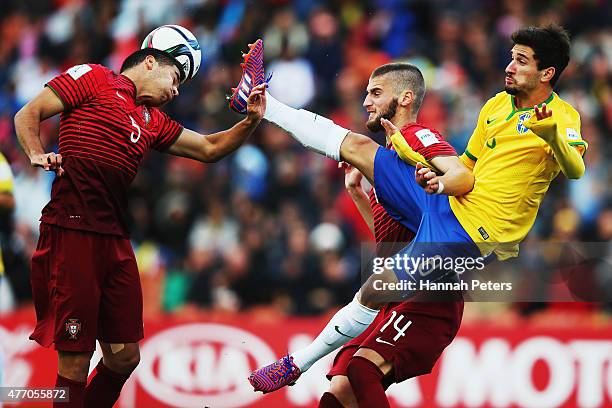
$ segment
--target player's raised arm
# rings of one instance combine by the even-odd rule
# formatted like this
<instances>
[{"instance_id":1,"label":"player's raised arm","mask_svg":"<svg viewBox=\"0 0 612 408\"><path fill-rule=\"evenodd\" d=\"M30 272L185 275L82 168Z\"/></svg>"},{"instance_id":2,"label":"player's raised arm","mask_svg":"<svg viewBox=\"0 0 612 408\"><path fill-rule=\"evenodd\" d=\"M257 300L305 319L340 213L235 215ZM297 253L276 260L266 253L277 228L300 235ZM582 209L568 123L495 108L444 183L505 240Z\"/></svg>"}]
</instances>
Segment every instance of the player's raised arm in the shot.
<instances>
[{"instance_id":1,"label":"player's raised arm","mask_svg":"<svg viewBox=\"0 0 612 408\"><path fill-rule=\"evenodd\" d=\"M61 155L53 153L46 153L42 145L40 138L40 123L46 119L59 113L64 110L64 105L62 101L49 87L45 87L40 93L17 112L14 118L16 133L20 144L30 160L32 166L41 167L48 171L55 171L59 177L63 174Z\"/></svg>"},{"instance_id":2,"label":"player's raised arm","mask_svg":"<svg viewBox=\"0 0 612 408\"><path fill-rule=\"evenodd\" d=\"M247 116L231 128L223 131L208 135L204 135L185 128L174 144L171 145L167 152L175 155L190 158L207 163L216 162L237 149L250 135L260 122L263 117L266 108L265 83L253 88L248 99L247 112Z\"/></svg>"}]
</instances>

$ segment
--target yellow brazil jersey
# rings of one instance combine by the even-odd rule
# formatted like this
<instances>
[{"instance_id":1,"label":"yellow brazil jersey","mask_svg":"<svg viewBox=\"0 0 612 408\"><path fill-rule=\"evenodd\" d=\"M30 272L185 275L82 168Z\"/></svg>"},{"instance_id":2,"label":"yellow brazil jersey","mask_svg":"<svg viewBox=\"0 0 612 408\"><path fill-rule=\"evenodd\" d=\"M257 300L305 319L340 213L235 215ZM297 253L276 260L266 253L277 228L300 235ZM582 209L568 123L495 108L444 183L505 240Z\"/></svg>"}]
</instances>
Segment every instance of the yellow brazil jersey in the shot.
<instances>
[{"instance_id":1,"label":"yellow brazil jersey","mask_svg":"<svg viewBox=\"0 0 612 408\"><path fill-rule=\"evenodd\" d=\"M13 177L10 166L7 161L4 155L0 152L0 194L13 194ZM4 265L2 258L1 248L0 251L0 275L3 275L5 270Z\"/></svg>"},{"instance_id":2,"label":"yellow brazil jersey","mask_svg":"<svg viewBox=\"0 0 612 408\"><path fill-rule=\"evenodd\" d=\"M494 251L500 260L518 255L518 243L524 239L534 223L539 206L552 181L561 171L555 159L552 150L546 142L525 127L524 123L534 114L533 108L517 109L514 105L514 97L502 91L488 101L481 110L475 130L461 159L474 172L475 182L473 190L464 196L449 197L451 209L461 224L483 253ZM560 136L584 154L587 147L580 134L580 117L576 110L553 92L545 102L552 111Z\"/></svg>"}]
</instances>

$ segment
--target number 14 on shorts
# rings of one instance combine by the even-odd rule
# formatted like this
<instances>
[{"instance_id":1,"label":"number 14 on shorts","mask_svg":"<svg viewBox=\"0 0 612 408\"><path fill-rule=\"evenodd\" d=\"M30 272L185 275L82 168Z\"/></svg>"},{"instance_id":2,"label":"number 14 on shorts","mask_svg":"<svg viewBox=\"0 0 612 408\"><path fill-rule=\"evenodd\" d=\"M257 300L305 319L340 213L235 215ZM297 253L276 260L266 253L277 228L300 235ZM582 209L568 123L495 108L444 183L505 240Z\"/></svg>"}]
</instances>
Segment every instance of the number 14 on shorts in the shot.
<instances>
[{"instance_id":1,"label":"number 14 on shorts","mask_svg":"<svg viewBox=\"0 0 612 408\"><path fill-rule=\"evenodd\" d=\"M392 341L396 342L400 337L404 336L407 329L411 326L412 322L410 319L404 325L400 327L401 324L405 316L400 314L398 315L397 311L392 311L391 317L388 322L384 324L380 331L382 334L393 322L393 327L398 333L393 337ZM395 346L395 344L389 342L378 337L377 336L376 342L390 345Z\"/></svg>"}]
</instances>

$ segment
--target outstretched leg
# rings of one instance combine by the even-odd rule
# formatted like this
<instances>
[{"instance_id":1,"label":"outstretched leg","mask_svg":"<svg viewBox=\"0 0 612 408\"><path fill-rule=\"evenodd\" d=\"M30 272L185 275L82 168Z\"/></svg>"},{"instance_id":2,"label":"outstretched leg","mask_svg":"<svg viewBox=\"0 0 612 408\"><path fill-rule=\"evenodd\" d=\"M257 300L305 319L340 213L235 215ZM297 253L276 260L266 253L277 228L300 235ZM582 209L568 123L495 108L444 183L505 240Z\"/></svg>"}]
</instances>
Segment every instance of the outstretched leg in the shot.
<instances>
[{"instance_id":1,"label":"outstretched leg","mask_svg":"<svg viewBox=\"0 0 612 408\"><path fill-rule=\"evenodd\" d=\"M276 124L291 134L296 140L309 149L338 161L343 160L357 168L372 182L373 178L374 158L379 145L367 136L355 133L337 125L332 121L324 117L302 109L298 110L284 104L267 93L266 98L267 102L265 119Z\"/></svg>"},{"instance_id":2,"label":"outstretched leg","mask_svg":"<svg viewBox=\"0 0 612 408\"><path fill-rule=\"evenodd\" d=\"M294 383L302 373L309 369L316 361L345 344L352 339L363 333L377 316L379 310L382 305L372 305L377 308L372 308L362 305L356 295L353 301L338 311L311 344L280 360L253 372L249 379L255 391L271 392Z\"/></svg>"},{"instance_id":3,"label":"outstretched leg","mask_svg":"<svg viewBox=\"0 0 612 408\"><path fill-rule=\"evenodd\" d=\"M300 369L303 372L309 369L319 359L340 347L350 340L361 334L370 324L376 317L382 305L376 305L372 308L363 305L359 300L359 292L351 303L341 309L335 314L322 331L310 345L292 354L295 363Z\"/></svg>"}]
</instances>

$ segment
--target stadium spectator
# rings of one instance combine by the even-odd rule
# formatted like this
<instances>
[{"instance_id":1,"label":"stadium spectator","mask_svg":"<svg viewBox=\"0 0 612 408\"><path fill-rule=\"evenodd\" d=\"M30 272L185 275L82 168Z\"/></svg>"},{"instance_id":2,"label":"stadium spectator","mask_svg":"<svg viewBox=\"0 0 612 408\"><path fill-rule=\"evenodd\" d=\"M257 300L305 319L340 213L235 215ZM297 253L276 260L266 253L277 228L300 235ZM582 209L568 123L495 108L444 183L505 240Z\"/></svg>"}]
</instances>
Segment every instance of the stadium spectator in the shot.
<instances>
[{"instance_id":1,"label":"stadium spectator","mask_svg":"<svg viewBox=\"0 0 612 408\"><path fill-rule=\"evenodd\" d=\"M417 64L425 74L429 91L419 120L444 120L447 125L429 124L443 131L456 150L463 151L480 106L496 92L503 75L501 69L509 62L507 36L518 26L538 22L543 18L555 18L571 32L573 45L572 61L559 84L558 93L581 113L583 132L592 147L585 157L587 172L581 184L557 178L547 196L530 238L535 245L551 237L553 221L560 208L554 203L567 202L579 212L579 237L586 241L598 240L597 223L611 197L609 170L612 127L612 59L611 8L586 0L557 2L543 7L537 3L473 1L388 3L330 1L322 9L319 2L262 2L260 7L252 7L245 1L213 2L169 0L155 3L122 0L34 2L0 1L0 145L16 175L30 182L38 179L23 166L10 119L23 104L28 85L40 89L43 72L59 72L73 64L96 61L118 70L123 57L160 21L160 16L193 29L204 48L202 70L167 112L178 120L206 134L227 127L236 118L226 107L223 97L239 76L237 50L278 25L269 17L292 10L294 24L305 28L295 49L312 68L312 78L316 91L307 108L329 117L343 126L365 132L360 102L371 69L396 57ZM279 232L287 200L299 203L294 216L308 233L321 222L324 213L314 198L313 187L319 173L331 175L334 167L298 148L289 137L273 126L262 126L250 141L264 154L268 165L266 195L243 196L244 184L229 182L233 171L230 162L204 168L198 176L186 177L180 188L194 213L185 222L185 231L193 230L197 217L209 217L202 186L215 185L215 195L225 208L227 221L235 224L239 235L254 224L265 232L269 275L275 287L287 287L294 278L279 271L289 235ZM189 276L199 276L184 234L169 244L156 209L164 207L166 192L175 191L176 161L154 154L143 163L130 196L134 247L153 244L160 258L160 276L174 276L169 272L184 271ZM218 258L206 268L215 283L203 286L205 299L222 298L215 295L227 277L226 260ZM297 267L309 270L323 286L322 271L319 267L322 258L308 245L308 257L291 258ZM351 238L358 227L343 216L335 220L347 239L340 256L359 251L359 239ZM13 240L31 256L38 235L17 223ZM336 172L326 191L332 202L344 194L340 172ZM51 148L57 144L57 122L48 122L44 143ZM310 313L321 309L308 300L305 307L282 307L288 313ZM306 295L326 288L294 285L302 300L316 298ZM28 197L25 201L38 214L45 200ZM165 285L168 297L178 290L176 300L182 300L180 285ZM270 292L266 299L279 299L283 294L268 286ZM330 300L338 306L351 300L341 295ZM457 45L461 56L440 50L451 48L450 44ZM86 39L86 56L74 35ZM206 300L196 303L205 308L215 307L213 302ZM356 286L354 270L345 277ZM447 31L462 33L454 38ZM436 88L436 83L454 84Z\"/></svg>"}]
</instances>

